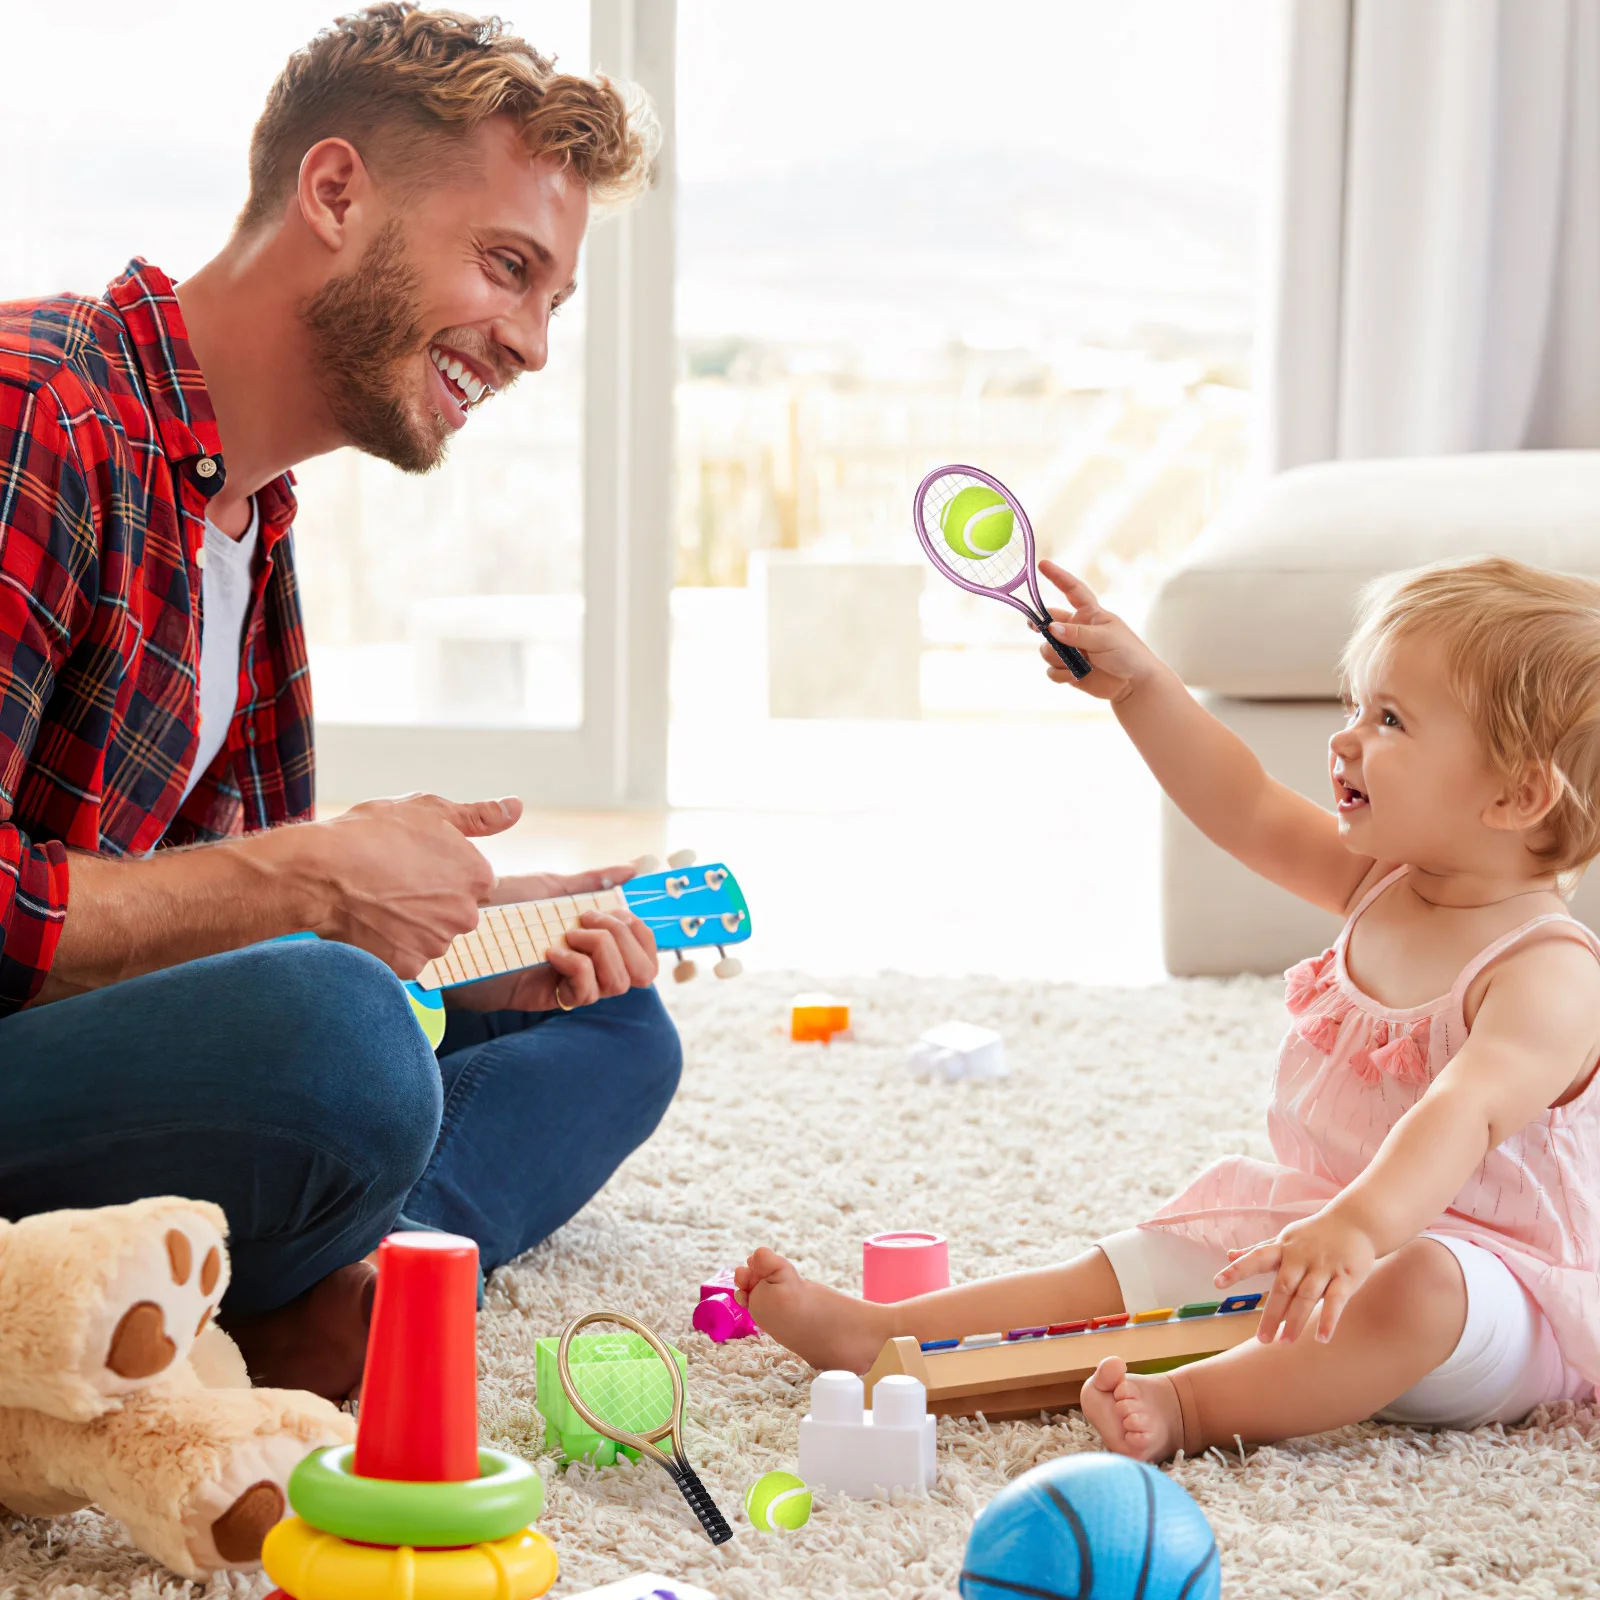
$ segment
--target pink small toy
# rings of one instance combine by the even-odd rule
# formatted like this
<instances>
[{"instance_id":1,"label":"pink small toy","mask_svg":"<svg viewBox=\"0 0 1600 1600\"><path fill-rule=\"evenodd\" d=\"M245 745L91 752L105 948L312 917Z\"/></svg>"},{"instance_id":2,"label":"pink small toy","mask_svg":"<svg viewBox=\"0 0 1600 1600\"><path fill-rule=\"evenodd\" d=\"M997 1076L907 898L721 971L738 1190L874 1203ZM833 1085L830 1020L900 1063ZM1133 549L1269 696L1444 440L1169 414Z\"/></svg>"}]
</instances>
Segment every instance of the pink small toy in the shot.
<instances>
[{"instance_id":1,"label":"pink small toy","mask_svg":"<svg viewBox=\"0 0 1600 1600\"><path fill-rule=\"evenodd\" d=\"M949 1287L948 1247L945 1237L931 1232L906 1231L878 1234L866 1240L863 1247L863 1298L874 1303L892 1303Z\"/></svg>"},{"instance_id":2,"label":"pink small toy","mask_svg":"<svg viewBox=\"0 0 1600 1600\"><path fill-rule=\"evenodd\" d=\"M748 1309L738 1303L732 1271L727 1271L700 1286L700 1300L692 1315L692 1325L718 1345L733 1339L758 1336L760 1331L751 1318Z\"/></svg>"}]
</instances>

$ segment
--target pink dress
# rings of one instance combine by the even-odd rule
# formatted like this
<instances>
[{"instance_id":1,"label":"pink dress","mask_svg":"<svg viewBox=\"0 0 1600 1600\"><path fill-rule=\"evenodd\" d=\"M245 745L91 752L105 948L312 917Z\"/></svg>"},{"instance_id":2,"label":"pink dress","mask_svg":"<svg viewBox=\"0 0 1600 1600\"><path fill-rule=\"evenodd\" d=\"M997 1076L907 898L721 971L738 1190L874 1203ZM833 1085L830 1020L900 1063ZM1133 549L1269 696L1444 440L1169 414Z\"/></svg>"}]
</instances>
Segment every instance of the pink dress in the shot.
<instances>
[{"instance_id":1,"label":"pink dress","mask_svg":"<svg viewBox=\"0 0 1600 1600\"><path fill-rule=\"evenodd\" d=\"M1281 1048L1268 1119L1275 1162L1230 1157L1209 1168L1141 1226L1167 1228L1222 1249L1243 1248L1273 1237L1288 1223L1316 1212L1362 1172L1398 1119L1415 1104L1468 1037L1463 1007L1470 985L1486 966L1517 945L1547 937L1577 938L1600 957L1600 938L1572 917L1553 912L1530 920L1492 943L1466 966L1447 995L1421 1006L1400 1010L1381 1006L1354 985L1345 961L1351 930L1364 911L1408 869L1401 867L1378 883L1359 904L1331 949L1287 972L1287 1006L1294 1020ZM1567 1361L1592 1383L1600 1381L1600 1071L1573 1100L1543 1112L1489 1153L1446 1210L1426 1231L1475 1243L1501 1259L1541 1308Z\"/></svg>"}]
</instances>

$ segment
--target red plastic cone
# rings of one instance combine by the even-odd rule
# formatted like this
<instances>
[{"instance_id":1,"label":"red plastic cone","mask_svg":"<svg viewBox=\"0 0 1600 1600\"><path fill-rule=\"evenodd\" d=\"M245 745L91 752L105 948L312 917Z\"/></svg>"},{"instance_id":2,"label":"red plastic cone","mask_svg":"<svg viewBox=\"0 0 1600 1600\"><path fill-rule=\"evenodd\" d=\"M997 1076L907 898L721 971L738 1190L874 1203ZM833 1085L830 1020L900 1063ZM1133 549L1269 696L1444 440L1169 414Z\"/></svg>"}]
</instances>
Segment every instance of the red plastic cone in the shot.
<instances>
[{"instance_id":1,"label":"red plastic cone","mask_svg":"<svg viewBox=\"0 0 1600 1600\"><path fill-rule=\"evenodd\" d=\"M475 1337L478 1251L474 1241L457 1236L418 1231L393 1234L380 1244L378 1277L360 1400L354 1471L358 1476L416 1482L463 1481L479 1477Z\"/></svg>"}]
</instances>

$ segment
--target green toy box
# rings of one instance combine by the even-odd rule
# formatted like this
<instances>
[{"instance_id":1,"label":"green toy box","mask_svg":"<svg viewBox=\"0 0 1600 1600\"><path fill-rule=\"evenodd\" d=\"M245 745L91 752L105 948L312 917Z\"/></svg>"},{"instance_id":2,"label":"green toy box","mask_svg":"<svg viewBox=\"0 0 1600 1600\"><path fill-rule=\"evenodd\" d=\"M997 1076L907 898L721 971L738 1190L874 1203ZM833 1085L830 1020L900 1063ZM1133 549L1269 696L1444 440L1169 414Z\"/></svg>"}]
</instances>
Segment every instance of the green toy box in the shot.
<instances>
[{"instance_id":1,"label":"green toy box","mask_svg":"<svg viewBox=\"0 0 1600 1600\"><path fill-rule=\"evenodd\" d=\"M592 1411L625 1432L646 1433L666 1422L672 1414L673 1397L670 1378L659 1357L646 1340L630 1332L576 1336L569 1353L570 1370L577 1393ZM546 1446L560 1450L564 1464L579 1460L597 1466L613 1465L619 1453L637 1461L638 1452L597 1435L572 1408L561 1385L557 1360L560 1338L544 1338L536 1341L537 1407L546 1422ZM668 1345L686 1387L687 1367L685 1355Z\"/></svg>"}]
</instances>

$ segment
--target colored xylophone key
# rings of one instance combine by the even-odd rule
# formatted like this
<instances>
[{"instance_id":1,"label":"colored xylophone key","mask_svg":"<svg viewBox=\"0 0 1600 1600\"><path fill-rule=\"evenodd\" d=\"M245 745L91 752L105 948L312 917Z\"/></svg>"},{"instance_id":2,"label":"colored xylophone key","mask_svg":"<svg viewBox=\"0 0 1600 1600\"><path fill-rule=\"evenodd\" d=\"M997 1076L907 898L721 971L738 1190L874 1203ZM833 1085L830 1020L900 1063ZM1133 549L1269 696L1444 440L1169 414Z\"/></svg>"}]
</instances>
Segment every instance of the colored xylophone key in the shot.
<instances>
[{"instance_id":1,"label":"colored xylophone key","mask_svg":"<svg viewBox=\"0 0 1600 1600\"><path fill-rule=\"evenodd\" d=\"M1134 1313L1125 1312L1064 1322L968 1336L962 1339L948 1339L923 1342L920 1347L925 1352L978 1348L1043 1338L1052 1339L1131 1326L1154 1326L1173 1321L1234 1314L1254 1310L1260 1305L1264 1295L1257 1292L1230 1296L1220 1301L1194 1302L1177 1307L1156 1308Z\"/></svg>"}]
</instances>

